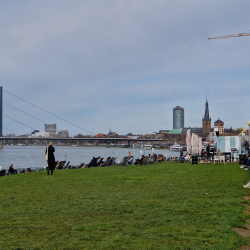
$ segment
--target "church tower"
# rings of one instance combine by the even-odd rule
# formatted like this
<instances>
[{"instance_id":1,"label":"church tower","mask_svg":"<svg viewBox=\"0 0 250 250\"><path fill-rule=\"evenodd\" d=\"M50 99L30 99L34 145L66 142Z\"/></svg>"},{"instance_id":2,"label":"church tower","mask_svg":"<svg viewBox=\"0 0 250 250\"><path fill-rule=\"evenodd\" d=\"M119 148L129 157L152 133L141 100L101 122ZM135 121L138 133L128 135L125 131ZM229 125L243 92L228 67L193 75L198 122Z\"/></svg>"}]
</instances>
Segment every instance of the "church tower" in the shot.
<instances>
[{"instance_id":1,"label":"church tower","mask_svg":"<svg viewBox=\"0 0 250 250\"><path fill-rule=\"evenodd\" d=\"M211 117L209 117L209 111L208 102L206 98L205 110L205 114L203 120L202 118L203 126L203 134L207 134L210 133L211 129Z\"/></svg>"}]
</instances>

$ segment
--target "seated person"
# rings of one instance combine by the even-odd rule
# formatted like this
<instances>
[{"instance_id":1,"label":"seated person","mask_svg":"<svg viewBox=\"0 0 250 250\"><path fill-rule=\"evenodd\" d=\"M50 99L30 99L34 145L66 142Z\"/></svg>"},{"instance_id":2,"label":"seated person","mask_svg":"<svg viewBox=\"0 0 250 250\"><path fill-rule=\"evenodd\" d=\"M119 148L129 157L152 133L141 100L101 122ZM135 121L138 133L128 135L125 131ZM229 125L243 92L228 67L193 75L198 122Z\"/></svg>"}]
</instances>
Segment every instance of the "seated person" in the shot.
<instances>
[{"instance_id":1,"label":"seated person","mask_svg":"<svg viewBox=\"0 0 250 250\"><path fill-rule=\"evenodd\" d=\"M17 174L17 170L13 168L13 164L11 164L9 168L9 175Z\"/></svg>"},{"instance_id":2,"label":"seated person","mask_svg":"<svg viewBox=\"0 0 250 250\"><path fill-rule=\"evenodd\" d=\"M59 169L59 167L61 162L57 161L56 161L55 165L56 163L55 169Z\"/></svg>"},{"instance_id":3,"label":"seated person","mask_svg":"<svg viewBox=\"0 0 250 250\"><path fill-rule=\"evenodd\" d=\"M185 155L182 157L177 160L179 161L189 161L190 160L190 156L187 152L186 155Z\"/></svg>"},{"instance_id":4,"label":"seated person","mask_svg":"<svg viewBox=\"0 0 250 250\"><path fill-rule=\"evenodd\" d=\"M157 160L160 162L164 161L164 158L162 154L158 154L158 156ZM182 155L181 159L183 157Z\"/></svg>"},{"instance_id":5,"label":"seated person","mask_svg":"<svg viewBox=\"0 0 250 250\"><path fill-rule=\"evenodd\" d=\"M157 155L154 153L155 154L151 155L152 162L155 162L157 158Z\"/></svg>"},{"instance_id":6,"label":"seated person","mask_svg":"<svg viewBox=\"0 0 250 250\"><path fill-rule=\"evenodd\" d=\"M250 163L250 151L248 155L247 154L244 160L244 165L243 165L239 168L244 168L244 170L248 170L248 167Z\"/></svg>"},{"instance_id":7,"label":"seated person","mask_svg":"<svg viewBox=\"0 0 250 250\"><path fill-rule=\"evenodd\" d=\"M135 158L133 165L135 165L140 164L141 160L142 159L138 158L136 160Z\"/></svg>"},{"instance_id":8,"label":"seated person","mask_svg":"<svg viewBox=\"0 0 250 250\"><path fill-rule=\"evenodd\" d=\"M205 153L203 149L201 151L201 157L203 157L204 153Z\"/></svg>"},{"instance_id":9,"label":"seated person","mask_svg":"<svg viewBox=\"0 0 250 250\"><path fill-rule=\"evenodd\" d=\"M103 162L103 158L100 158L100 155L97 160L96 165L98 167L102 167Z\"/></svg>"},{"instance_id":10,"label":"seated person","mask_svg":"<svg viewBox=\"0 0 250 250\"><path fill-rule=\"evenodd\" d=\"M189 154L187 153L185 157L185 161L190 161L191 158Z\"/></svg>"},{"instance_id":11,"label":"seated person","mask_svg":"<svg viewBox=\"0 0 250 250\"><path fill-rule=\"evenodd\" d=\"M144 163L143 162L144 156L143 154L140 160L140 164Z\"/></svg>"},{"instance_id":12,"label":"seated person","mask_svg":"<svg viewBox=\"0 0 250 250\"><path fill-rule=\"evenodd\" d=\"M96 166L97 158L93 157L89 164L85 165L88 167L92 167Z\"/></svg>"},{"instance_id":13,"label":"seated person","mask_svg":"<svg viewBox=\"0 0 250 250\"><path fill-rule=\"evenodd\" d=\"M129 159L128 157L127 162L128 164L132 164L134 159L133 156L129 156Z\"/></svg>"},{"instance_id":14,"label":"seated person","mask_svg":"<svg viewBox=\"0 0 250 250\"><path fill-rule=\"evenodd\" d=\"M85 164L83 163L81 163L78 168L84 168Z\"/></svg>"}]
</instances>

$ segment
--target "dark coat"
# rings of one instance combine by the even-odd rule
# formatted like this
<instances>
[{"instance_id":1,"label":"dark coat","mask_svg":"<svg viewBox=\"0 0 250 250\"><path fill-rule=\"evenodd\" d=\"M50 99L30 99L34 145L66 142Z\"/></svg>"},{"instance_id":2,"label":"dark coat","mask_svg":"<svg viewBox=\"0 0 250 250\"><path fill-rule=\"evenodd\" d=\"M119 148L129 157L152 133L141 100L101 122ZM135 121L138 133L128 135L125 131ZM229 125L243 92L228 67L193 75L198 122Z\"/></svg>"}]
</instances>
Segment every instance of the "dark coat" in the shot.
<instances>
[{"instance_id":1,"label":"dark coat","mask_svg":"<svg viewBox=\"0 0 250 250\"><path fill-rule=\"evenodd\" d=\"M14 169L11 165L9 168L9 173L15 174L14 173Z\"/></svg>"},{"instance_id":2,"label":"dark coat","mask_svg":"<svg viewBox=\"0 0 250 250\"><path fill-rule=\"evenodd\" d=\"M48 165L50 169L53 169L55 165L56 162L55 161L54 153L55 151L54 147L50 146L48 148ZM47 147L45 153L46 155L47 153Z\"/></svg>"}]
</instances>

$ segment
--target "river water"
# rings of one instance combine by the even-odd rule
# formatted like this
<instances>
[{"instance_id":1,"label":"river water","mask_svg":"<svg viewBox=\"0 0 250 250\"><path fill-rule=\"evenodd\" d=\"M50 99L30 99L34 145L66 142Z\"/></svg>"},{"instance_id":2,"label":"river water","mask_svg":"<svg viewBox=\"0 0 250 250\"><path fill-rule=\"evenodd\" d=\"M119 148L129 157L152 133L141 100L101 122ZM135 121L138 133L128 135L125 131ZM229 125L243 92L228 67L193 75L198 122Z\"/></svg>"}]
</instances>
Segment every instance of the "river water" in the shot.
<instances>
[{"instance_id":1,"label":"river water","mask_svg":"<svg viewBox=\"0 0 250 250\"><path fill-rule=\"evenodd\" d=\"M46 147L42 146L4 146L4 148L0 149L0 166L4 169L8 169L10 164L14 164L14 168L42 168L47 165L45 158L45 153ZM100 157L105 159L110 156L113 156L113 152L112 148L94 147L69 147L55 146L55 157L56 161L64 161L62 160L70 161L70 165L76 166L82 163L88 164L92 158L100 156ZM144 155L144 150L139 149L123 148L114 148L114 157L117 157L117 161L121 160L124 156L128 156L128 152L130 151L132 156L138 159L141 155L140 150ZM153 151L157 154L162 154L167 157L172 156L179 156L181 153L162 149L156 149ZM152 154L152 150L145 150L145 155Z\"/></svg>"}]
</instances>

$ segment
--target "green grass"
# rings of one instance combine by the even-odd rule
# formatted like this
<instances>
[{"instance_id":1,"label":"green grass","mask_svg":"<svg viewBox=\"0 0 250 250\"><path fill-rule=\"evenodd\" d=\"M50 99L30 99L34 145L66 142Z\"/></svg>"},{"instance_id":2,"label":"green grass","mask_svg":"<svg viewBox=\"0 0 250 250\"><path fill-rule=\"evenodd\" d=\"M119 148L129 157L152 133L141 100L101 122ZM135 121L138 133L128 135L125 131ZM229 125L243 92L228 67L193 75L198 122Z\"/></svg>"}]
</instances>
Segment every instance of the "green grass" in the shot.
<instances>
[{"instance_id":1,"label":"green grass","mask_svg":"<svg viewBox=\"0 0 250 250\"><path fill-rule=\"evenodd\" d=\"M64 170L56 170L53 176L47 176L46 172L39 172L0 177L0 249L238 249L242 245L246 244L246 240L235 233L233 227L244 227L245 222L250 216L244 212L244 205L248 202L242 197L250 192L242 187L249 178L250 171L244 171L239 168L239 164L200 164L196 165L166 162L155 165Z\"/></svg>"}]
</instances>

